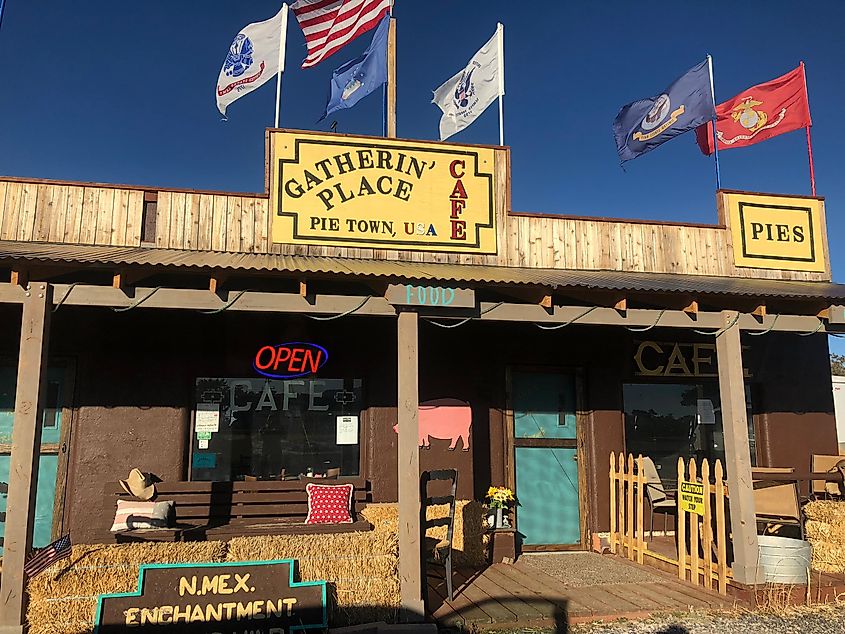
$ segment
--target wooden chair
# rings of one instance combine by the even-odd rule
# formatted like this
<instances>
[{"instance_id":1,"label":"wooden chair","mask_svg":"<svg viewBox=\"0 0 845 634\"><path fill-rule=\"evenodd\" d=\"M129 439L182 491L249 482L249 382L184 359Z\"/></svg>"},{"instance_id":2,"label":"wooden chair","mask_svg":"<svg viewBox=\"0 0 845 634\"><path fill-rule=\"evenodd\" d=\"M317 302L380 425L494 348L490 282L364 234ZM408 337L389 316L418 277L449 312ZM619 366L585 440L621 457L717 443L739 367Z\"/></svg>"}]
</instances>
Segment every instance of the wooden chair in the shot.
<instances>
[{"instance_id":1,"label":"wooden chair","mask_svg":"<svg viewBox=\"0 0 845 634\"><path fill-rule=\"evenodd\" d=\"M752 471L756 521L767 528L773 525L794 525L799 528L801 539L804 540L804 524L799 499L798 482L774 482L765 480L766 474L785 474L794 473L794 469L788 468L754 468Z\"/></svg>"},{"instance_id":2,"label":"wooden chair","mask_svg":"<svg viewBox=\"0 0 845 634\"><path fill-rule=\"evenodd\" d=\"M811 473L819 473L828 472L835 468L838 463L845 458L845 456L835 455L812 454L810 469ZM813 497L821 498L842 496L842 489L834 482L832 487L827 487L827 482L820 480L814 480L811 484L811 493Z\"/></svg>"},{"instance_id":3,"label":"wooden chair","mask_svg":"<svg viewBox=\"0 0 845 634\"><path fill-rule=\"evenodd\" d=\"M677 504L674 490L669 490L665 489L652 459L648 457L643 457L642 462L643 472L646 480L645 487L645 497L650 509L650 535L653 539L654 525L654 514L655 510L659 510L664 516L664 521L663 532L666 533L668 517L670 515L677 516Z\"/></svg>"},{"instance_id":4,"label":"wooden chair","mask_svg":"<svg viewBox=\"0 0 845 634\"><path fill-rule=\"evenodd\" d=\"M452 549L458 472L454 469L426 471L421 475L421 515L422 539L426 549L426 578L428 566L433 565L443 567L447 588L448 598L453 600L452 559ZM434 481L449 481L449 493L445 495L429 496L429 483ZM427 510L429 506L449 504L448 515L444 517L427 519ZM438 539L426 536L427 530L439 526L447 526L447 533L445 539Z\"/></svg>"}]
</instances>

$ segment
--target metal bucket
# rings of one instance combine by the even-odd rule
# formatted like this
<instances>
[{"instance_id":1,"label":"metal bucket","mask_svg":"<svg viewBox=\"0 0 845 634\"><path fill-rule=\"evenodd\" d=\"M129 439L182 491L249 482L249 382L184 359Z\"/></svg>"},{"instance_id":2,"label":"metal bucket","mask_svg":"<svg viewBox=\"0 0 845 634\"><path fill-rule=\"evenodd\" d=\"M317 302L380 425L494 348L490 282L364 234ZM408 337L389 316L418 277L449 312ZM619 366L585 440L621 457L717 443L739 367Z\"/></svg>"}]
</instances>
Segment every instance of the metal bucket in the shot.
<instances>
[{"instance_id":1,"label":"metal bucket","mask_svg":"<svg viewBox=\"0 0 845 634\"><path fill-rule=\"evenodd\" d=\"M765 582L784 584L806 584L811 560L811 544L805 540L766 535L762 535L758 537L759 549L759 566L763 573Z\"/></svg>"}]
</instances>

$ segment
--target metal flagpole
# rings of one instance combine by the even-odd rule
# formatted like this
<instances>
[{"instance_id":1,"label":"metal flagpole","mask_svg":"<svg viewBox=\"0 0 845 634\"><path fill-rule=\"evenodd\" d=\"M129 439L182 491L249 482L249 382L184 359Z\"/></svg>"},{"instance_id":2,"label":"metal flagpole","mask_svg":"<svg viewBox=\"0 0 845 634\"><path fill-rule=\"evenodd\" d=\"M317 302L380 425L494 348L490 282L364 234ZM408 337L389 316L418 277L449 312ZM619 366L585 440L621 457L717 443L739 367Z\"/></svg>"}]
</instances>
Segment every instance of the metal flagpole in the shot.
<instances>
[{"instance_id":1,"label":"metal flagpole","mask_svg":"<svg viewBox=\"0 0 845 634\"><path fill-rule=\"evenodd\" d=\"M4 11L5 0L0 0L0 26L2 26L3 11Z\"/></svg>"},{"instance_id":2,"label":"metal flagpole","mask_svg":"<svg viewBox=\"0 0 845 634\"><path fill-rule=\"evenodd\" d=\"M498 59L499 91L498 105L499 107L499 144L504 146L503 104L503 97L505 92L504 87L504 66L503 43L503 30L504 28L502 23L497 23L497 39L498 49L497 53Z\"/></svg>"},{"instance_id":3,"label":"metal flagpole","mask_svg":"<svg viewBox=\"0 0 845 634\"><path fill-rule=\"evenodd\" d=\"M711 95L714 111L713 122L713 131L714 153L716 177L717 190L721 189L721 185L720 170L718 152L718 141L716 125L717 125L716 105L714 85L713 70L712 57L708 54L707 56L710 79Z\"/></svg>"},{"instance_id":4,"label":"metal flagpole","mask_svg":"<svg viewBox=\"0 0 845 634\"><path fill-rule=\"evenodd\" d=\"M806 125L806 133L808 152L811 187L811 192L812 196L816 196L816 190L814 170L814 164L812 151L811 134L811 124ZM806 77L805 66L802 60L800 64L802 71L802 76L804 81L805 95L807 103L808 117L808 121L811 121L809 110L809 98Z\"/></svg>"},{"instance_id":5,"label":"metal flagpole","mask_svg":"<svg viewBox=\"0 0 845 634\"><path fill-rule=\"evenodd\" d=\"M288 13L289 8L287 2L282 5L282 16L280 32L280 40L278 62L279 69L277 76L276 93L275 114L274 127L279 128L281 85L282 75L284 70Z\"/></svg>"}]
</instances>

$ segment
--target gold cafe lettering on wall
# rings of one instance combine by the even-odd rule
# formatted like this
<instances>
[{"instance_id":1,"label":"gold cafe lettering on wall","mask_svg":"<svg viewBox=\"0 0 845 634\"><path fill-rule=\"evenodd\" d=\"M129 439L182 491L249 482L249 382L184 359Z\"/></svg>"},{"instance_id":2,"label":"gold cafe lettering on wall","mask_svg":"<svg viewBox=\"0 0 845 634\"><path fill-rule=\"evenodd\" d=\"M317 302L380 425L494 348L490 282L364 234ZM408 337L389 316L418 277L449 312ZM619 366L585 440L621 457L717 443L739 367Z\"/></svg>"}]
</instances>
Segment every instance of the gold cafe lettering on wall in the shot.
<instances>
[{"instance_id":1,"label":"gold cafe lettering on wall","mask_svg":"<svg viewBox=\"0 0 845 634\"><path fill-rule=\"evenodd\" d=\"M272 133L270 141L270 206L273 214L272 235L275 243L345 246L372 248L409 249L494 254L497 248L493 148L375 138L350 137L281 131Z\"/></svg>"},{"instance_id":2,"label":"gold cafe lettering on wall","mask_svg":"<svg viewBox=\"0 0 845 634\"><path fill-rule=\"evenodd\" d=\"M715 343L693 342L670 342L645 340L647 341L635 342L636 348L633 358L634 365L633 372L634 376L649 377L710 378L718 377ZM752 376L747 368L742 368L746 377Z\"/></svg>"}]
</instances>

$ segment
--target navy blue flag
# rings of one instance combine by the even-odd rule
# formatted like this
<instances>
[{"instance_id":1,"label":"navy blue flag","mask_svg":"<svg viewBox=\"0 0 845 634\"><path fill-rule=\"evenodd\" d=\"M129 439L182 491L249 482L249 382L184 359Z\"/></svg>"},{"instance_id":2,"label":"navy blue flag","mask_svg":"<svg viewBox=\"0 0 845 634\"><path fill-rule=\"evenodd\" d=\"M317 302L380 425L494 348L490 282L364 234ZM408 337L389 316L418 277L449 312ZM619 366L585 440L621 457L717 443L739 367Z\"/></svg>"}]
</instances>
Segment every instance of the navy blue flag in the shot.
<instances>
[{"instance_id":1,"label":"navy blue flag","mask_svg":"<svg viewBox=\"0 0 845 634\"><path fill-rule=\"evenodd\" d=\"M634 102L623 107L613 122L613 129L618 153L622 162L634 159L682 133L692 130L714 118L715 114L708 61L705 60L678 79L659 95Z\"/></svg>"},{"instance_id":2,"label":"navy blue flag","mask_svg":"<svg viewBox=\"0 0 845 634\"><path fill-rule=\"evenodd\" d=\"M346 63L333 72L330 88L330 94L325 112L319 121L323 120L330 114L338 110L350 108L387 81L387 46L389 23L389 15L385 15L375 32L371 44L361 56Z\"/></svg>"}]
</instances>

